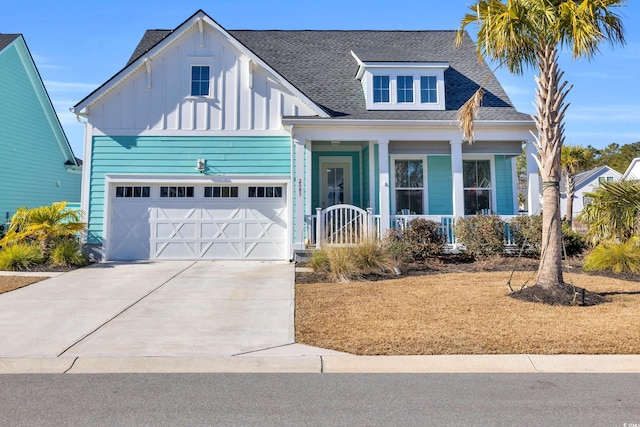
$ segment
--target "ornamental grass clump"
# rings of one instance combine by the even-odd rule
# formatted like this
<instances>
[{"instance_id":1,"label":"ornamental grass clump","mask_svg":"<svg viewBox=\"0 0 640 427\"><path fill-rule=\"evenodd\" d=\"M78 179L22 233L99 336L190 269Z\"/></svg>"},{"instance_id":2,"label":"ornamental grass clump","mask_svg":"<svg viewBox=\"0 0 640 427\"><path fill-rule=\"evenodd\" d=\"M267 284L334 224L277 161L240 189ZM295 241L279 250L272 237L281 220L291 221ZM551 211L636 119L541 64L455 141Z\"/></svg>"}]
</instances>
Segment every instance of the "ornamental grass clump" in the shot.
<instances>
[{"instance_id":1,"label":"ornamental grass clump","mask_svg":"<svg viewBox=\"0 0 640 427\"><path fill-rule=\"evenodd\" d=\"M5 245L0 251L0 270L17 271L27 270L45 262L41 256L39 246L31 243L17 243Z\"/></svg>"},{"instance_id":2,"label":"ornamental grass clump","mask_svg":"<svg viewBox=\"0 0 640 427\"><path fill-rule=\"evenodd\" d=\"M314 252L310 261L310 266L317 272L327 273L330 279L334 281L345 281L360 280L368 275L381 274L392 270L394 265L391 255L379 242L372 240L366 240L355 246L326 246Z\"/></svg>"},{"instance_id":3,"label":"ornamental grass clump","mask_svg":"<svg viewBox=\"0 0 640 427\"><path fill-rule=\"evenodd\" d=\"M55 244L50 253L49 261L52 266L57 267L65 267L78 266L78 267L86 265L88 262L87 258L82 253L79 243L75 240L61 240Z\"/></svg>"}]
</instances>

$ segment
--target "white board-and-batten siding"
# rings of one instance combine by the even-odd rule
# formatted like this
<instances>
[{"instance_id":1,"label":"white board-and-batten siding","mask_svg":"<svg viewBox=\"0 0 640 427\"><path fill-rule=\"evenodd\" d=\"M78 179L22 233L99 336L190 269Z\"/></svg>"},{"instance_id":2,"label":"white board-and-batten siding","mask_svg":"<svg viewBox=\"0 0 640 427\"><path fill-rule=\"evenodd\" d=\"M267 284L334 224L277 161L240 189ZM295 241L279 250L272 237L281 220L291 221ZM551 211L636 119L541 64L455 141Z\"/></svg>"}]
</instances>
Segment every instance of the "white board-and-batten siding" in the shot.
<instances>
[{"instance_id":1,"label":"white board-and-batten siding","mask_svg":"<svg viewBox=\"0 0 640 427\"><path fill-rule=\"evenodd\" d=\"M293 94L269 72L253 61L210 26L204 24L204 37L199 33L198 26L194 26L169 43L157 53L150 52L146 64L143 60L138 67L123 80L115 83L105 93L89 105L89 115L94 134L111 135L126 135L177 131L282 131L281 120L282 116L317 115L312 109ZM208 65L211 70L210 93L208 97L190 97L191 65Z\"/></svg>"}]
</instances>

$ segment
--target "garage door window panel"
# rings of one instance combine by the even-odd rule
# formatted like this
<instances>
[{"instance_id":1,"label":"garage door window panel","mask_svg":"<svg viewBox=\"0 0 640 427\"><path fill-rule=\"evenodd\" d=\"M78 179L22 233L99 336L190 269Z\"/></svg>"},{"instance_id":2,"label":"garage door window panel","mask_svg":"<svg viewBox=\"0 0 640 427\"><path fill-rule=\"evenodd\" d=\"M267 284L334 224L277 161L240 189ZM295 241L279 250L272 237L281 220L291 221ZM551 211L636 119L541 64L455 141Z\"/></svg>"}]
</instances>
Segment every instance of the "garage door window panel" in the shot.
<instances>
[{"instance_id":1,"label":"garage door window panel","mask_svg":"<svg viewBox=\"0 0 640 427\"><path fill-rule=\"evenodd\" d=\"M146 198L150 197L150 186L116 186L116 198Z\"/></svg>"},{"instance_id":2,"label":"garage door window panel","mask_svg":"<svg viewBox=\"0 0 640 427\"><path fill-rule=\"evenodd\" d=\"M250 186L248 190L248 194L249 198L283 198L283 193L281 186Z\"/></svg>"},{"instance_id":3,"label":"garage door window panel","mask_svg":"<svg viewBox=\"0 0 640 427\"><path fill-rule=\"evenodd\" d=\"M204 198L238 198L238 186L214 186L210 187L204 187Z\"/></svg>"},{"instance_id":4,"label":"garage door window panel","mask_svg":"<svg viewBox=\"0 0 640 427\"><path fill-rule=\"evenodd\" d=\"M194 198L194 186L160 186L160 198Z\"/></svg>"}]
</instances>

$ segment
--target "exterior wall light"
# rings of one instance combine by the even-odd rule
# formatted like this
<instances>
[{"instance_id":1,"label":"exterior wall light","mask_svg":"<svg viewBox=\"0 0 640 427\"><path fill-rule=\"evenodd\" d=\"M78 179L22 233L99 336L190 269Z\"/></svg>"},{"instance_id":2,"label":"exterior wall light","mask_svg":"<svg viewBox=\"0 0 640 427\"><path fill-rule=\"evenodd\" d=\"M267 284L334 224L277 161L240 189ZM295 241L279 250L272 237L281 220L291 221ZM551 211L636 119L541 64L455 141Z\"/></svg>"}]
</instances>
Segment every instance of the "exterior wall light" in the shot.
<instances>
[{"instance_id":1,"label":"exterior wall light","mask_svg":"<svg viewBox=\"0 0 640 427\"><path fill-rule=\"evenodd\" d=\"M206 160L204 159L198 159L197 162L196 170L200 172L200 173L204 173L206 166Z\"/></svg>"}]
</instances>

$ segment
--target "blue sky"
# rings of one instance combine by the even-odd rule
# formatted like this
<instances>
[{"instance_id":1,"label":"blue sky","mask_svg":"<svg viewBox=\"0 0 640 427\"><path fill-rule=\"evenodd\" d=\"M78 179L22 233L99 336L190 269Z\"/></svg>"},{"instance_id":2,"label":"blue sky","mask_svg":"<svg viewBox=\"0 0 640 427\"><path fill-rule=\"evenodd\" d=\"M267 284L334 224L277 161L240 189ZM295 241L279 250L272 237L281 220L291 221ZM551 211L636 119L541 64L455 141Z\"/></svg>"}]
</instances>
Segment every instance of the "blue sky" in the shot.
<instances>
[{"instance_id":1,"label":"blue sky","mask_svg":"<svg viewBox=\"0 0 640 427\"><path fill-rule=\"evenodd\" d=\"M172 29L201 8L226 29L349 29L412 30L457 29L471 1L465 0L406 0L402 2L335 0L314 1L308 0L259 0L161 1L141 0L79 1L24 0L4 3L0 17L0 33L23 33L75 154L82 158L83 127L67 109L79 101L123 67L146 29ZM640 72L640 6L637 1L630 1L621 11L625 22L627 45L613 49L603 45L602 52L590 61L582 60L575 62L566 54L561 57L561 66L568 81L574 86L569 96L570 107L566 119L566 142L572 144L592 145L601 148L613 142L624 144L640 141L640 85L638 79ZM534 90L533 71L529 70L522 76L516 77L500 69L497 74L515 106L522 112L533 113Z\"/></svg>"}]
</instances>

